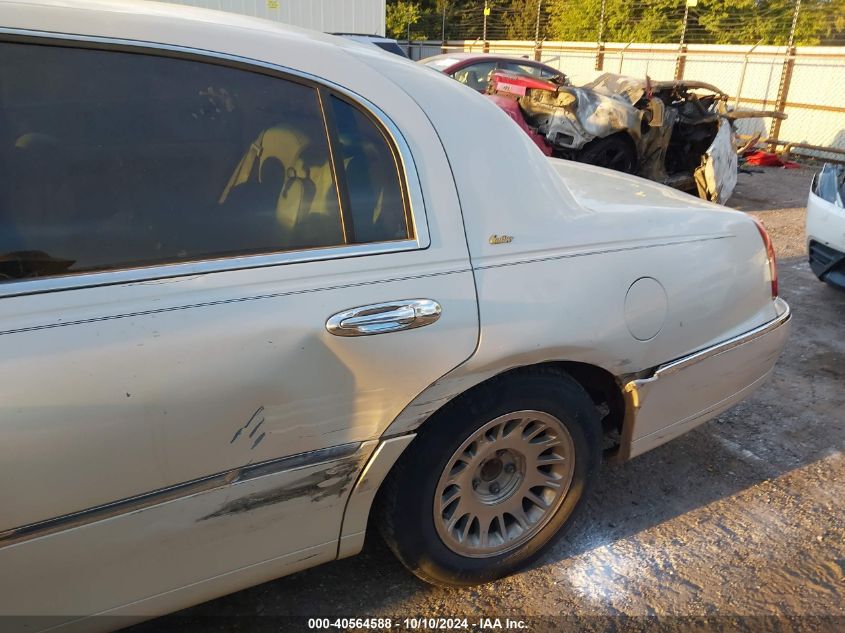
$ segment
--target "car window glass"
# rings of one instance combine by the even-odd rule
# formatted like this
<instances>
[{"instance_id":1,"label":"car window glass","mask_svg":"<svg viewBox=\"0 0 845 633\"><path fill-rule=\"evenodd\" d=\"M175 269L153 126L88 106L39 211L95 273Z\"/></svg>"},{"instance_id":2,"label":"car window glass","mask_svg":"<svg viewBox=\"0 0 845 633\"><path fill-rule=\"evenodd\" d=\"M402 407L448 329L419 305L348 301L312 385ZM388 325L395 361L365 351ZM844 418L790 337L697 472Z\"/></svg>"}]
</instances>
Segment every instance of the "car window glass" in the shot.
<instances>
[{"instance_id":1,"label":"car window glass","mask_svg":"<svg viewBox=\"0 0 845 633\"><path fill-rule=\"evenodd\" d=\"M341 157L343 163L348 196L353 239L359 243L404 239L410 236L397 163L389 143L380 129L360 110L343 100L333 96L331 102L336 123Z\"/></svg>"},{"instance_id":2,"label":"car window glass","mask_svg":"<svg viewBox=\"0 0 845 633\"><path fill-rule=\"evenodd\" d=\"M401 57L407 57L406 52L394 41L375 41L374 44L381 49L386 51L400 56Z\"/></svg>"},{"instance_id":3,"label":"car window glass","mask_svg":"<svg viewBox=\"0 0 845 633\"><path fill-rule=\"evenodd\" d=\"M541 77L541 69L532 65L516 63L517 62L505 62L501 65L505 70L531 76L537 77Z\"/></svg>"},{"instance_id":4,"label":"car window glass","mask_svg":"<svg viewBox=\"0 0 845 633\"><path fill-rule=\"evenodd\" d=\"M496 62L484 62L470 65L455 71L452 76L458 81L478 91L485 91L488 85L490 76L492 72L496 67Z\"/></svg>"},{"instance_id":5,"label":"car window glass","mask_svg":"<svg viewBox=\"0 0 845 633\"><path fill-rule=\"evenodd\" d=\"M431 59L422 61L424 65L435 69L441 72L460 61L459 59L451 57L436 57Z\"/></svg>"},{"instance_id":6,"label":"car window glass","mask_svg":"<svg viewBox=\"0 0 845 633\"><path fill-rule=\"evenodd\" d=\"M0 279L16 279L345 244L338 193L334 180L325 125L315 88L290 80L194 61L129 53L2 42L0 49L4 62L0 68L0 160L5 167L0 192Z\"/></svg>"}]
</instances>

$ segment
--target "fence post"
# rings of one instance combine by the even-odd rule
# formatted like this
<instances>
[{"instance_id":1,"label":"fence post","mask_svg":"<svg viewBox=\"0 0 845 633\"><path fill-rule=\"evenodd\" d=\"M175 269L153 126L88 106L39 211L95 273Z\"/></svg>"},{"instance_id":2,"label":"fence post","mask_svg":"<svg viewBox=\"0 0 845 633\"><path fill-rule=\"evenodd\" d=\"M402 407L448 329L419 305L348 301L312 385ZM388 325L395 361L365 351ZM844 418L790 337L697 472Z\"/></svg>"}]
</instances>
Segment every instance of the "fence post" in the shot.
<instances>
[{"instance_id":1,"label":"fence post","mask_svg":"<svg viewBox=\"0 0 845 633\"><path fill-rule=\"evenodd\" d=\"M786 104L794 67L796 52L796 48L790 45L787 49L786 56L784 61L774 109L775 112L784 113ZM777 140L780 131L781 123L781 119L777 118L773 118L771 124L769 135L769 140ZM771 143L769 149L772 153L775 149L775 144Z\"/></svg>"},{"instance_id":2,"label":"fence post","mask_svg":"<svg viewBox=\"0 0 845 633\"><path fill-rule=\"evenodd\" d=\"M595 63L595 70L599 71L603 70L603 66L605 53L605 47L603 43L599 42L597 45L597 49Z\"/></svg>"},{"instance_id":3,"label":"fence post","mask_svg":"<svg viewBox=\"0 0 845 633\"><path fill-rule=\"evenodd\" d=\"M542 51L543 41L537 41L535 46L534 53L534 60L538 62L542 60Z\"/></svg>"},{"instance_id":4,"label":"fence post","mask_svg":"<svg viewBox=\"0 0 845 633\"><path fill-rule=\"evenodd\" d=\"M483 12L483 33L482 37L483 43L483 47L482 49L484 53L489 53L489 43L487 39L487 19L490 14L490 8L487 0L485 0Z\"/></svg>"},{"instance_id":5,"label":"fence post","mask_svg":"<svg viewBox=\"0 0 845 633\"><path fill-rule=\"evenodd\" d=\"M678 55L676 61L674 80L679 80L683 79L684 75L685 65L687 54L687 44L682 44L679 48Z\"/></svg>"}]
</instances>

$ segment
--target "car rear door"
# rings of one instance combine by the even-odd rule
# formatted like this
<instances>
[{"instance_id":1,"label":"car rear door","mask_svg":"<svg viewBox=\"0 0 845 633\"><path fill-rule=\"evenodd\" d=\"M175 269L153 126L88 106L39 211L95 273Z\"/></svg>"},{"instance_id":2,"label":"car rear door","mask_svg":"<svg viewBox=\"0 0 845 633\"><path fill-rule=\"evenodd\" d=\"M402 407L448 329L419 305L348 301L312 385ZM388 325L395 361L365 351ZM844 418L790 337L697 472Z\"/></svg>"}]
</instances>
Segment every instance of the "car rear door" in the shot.
<instances>
[{"instance_id":1,"label":"car rear door","mask_svg":"<svg viewBox=\"0 0 845 633\"><path fill-rule=\"evenodd\" d=\"M159 49L48 41L27 37L0 42L5 62L0 70L0 149L6 169L0 193L0 481L0 613L87 614L101 612L191 586L192 602L334 558L346 494L384 429L419 392L472 354L478 338L476 299L456 193L438 138L419 109L402 100L401 120L413 122L413 135L364 98L291 72ZM162 597L151 612L176 606Z\"/></svg>"}]
</instances>

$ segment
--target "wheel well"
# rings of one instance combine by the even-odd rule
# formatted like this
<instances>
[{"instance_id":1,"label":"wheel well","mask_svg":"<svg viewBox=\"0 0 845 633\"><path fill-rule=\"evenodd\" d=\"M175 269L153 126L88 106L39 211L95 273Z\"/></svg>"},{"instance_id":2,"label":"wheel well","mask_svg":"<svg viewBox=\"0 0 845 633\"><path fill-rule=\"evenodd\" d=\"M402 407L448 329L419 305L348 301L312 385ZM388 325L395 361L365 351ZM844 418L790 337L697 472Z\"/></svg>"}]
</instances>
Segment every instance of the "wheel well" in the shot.
<instances>
[{"instance_id":1,"label":"wheel well","mask_svg":"<svg viewBox=\"0 0 845 633\"><path fill-rule=\"evenodd\" d=\"M514 368L493 376L456 395L431 415L418 428L424 427L427 422L445 408L451 406L464 397L471 396L476 390L483 389L494 382L507 381L509 377L519 374L546 370L550 371L565 372L584 388L599 413L605 438L605 454L612 454L619 446L625 412L625 402L619 382L611 373L597 366L585 363L570 361L553 361ZM370 510L370 519L378 504L380 491ZM374 522L370 520L367 529L368 533ZM414 446L412 441L406 451ZM390 478L389 472L384 481Z\"/></svg>"},{"instance_id":2,"label":"wheel well","mask_svg":"<svg viewBox=\"0 0 845 633\"><path fill-rule=\"evenodd\" d=\"M608 137L618 137L622 138L632 151L635 158L635 162L639 165L639 153L636 141L629 130L621 130L613 134Z\"/></svg>"},{"instance_id":3,"label":"wheel well","mask_svg":"<svg viewBox=\"0 0 845 633\"><path fill-rule=\"evenodd\" d=\"M610 435L621 432L625 411L625 404L621 388L613 374L597 366L585 363L570 361L542 363L539 367L545 366L566 372L584 388L599 411L601 417L603 430L606 435Z\"/></svg>"},{"instance_id":4,"label":"wheel well","mask_svg":"<svg viewBox=\"0 0 845 633\"><path fill-rule=\"evenodd\" d=\"M490 383L505 381L511 376L524 373L547 370L565 372L584 388L598 411L602 422L603 433L608 437L608 442L613 441L617 444L622 431L626 405L621 386L614 375L600 367L586 363L571 361L551 361L542 363L517 367L493 376L456 395L421 423L419 428L424 427L427 421L445 408L451 406L460 399L470 396L476 391L487 387Z\"/></svg>"},{"instance_id":5,"label":"wheel well","mask_svg":"<svg viewBox=\"0 0 845 633\"><path fill-rule=\"evenodd\" d=\"M631 173L636 173L639 168L640 157L637 144L630 131L622 129L603 137L596 137L581 147L581 149L575 152L576 159L583 161L579 156L582 152L586 152L591 148L602 143L613 140L614 141L618 139L628 147L632 154L634 162L634 171Z\"/></svg>"}]
</instances>

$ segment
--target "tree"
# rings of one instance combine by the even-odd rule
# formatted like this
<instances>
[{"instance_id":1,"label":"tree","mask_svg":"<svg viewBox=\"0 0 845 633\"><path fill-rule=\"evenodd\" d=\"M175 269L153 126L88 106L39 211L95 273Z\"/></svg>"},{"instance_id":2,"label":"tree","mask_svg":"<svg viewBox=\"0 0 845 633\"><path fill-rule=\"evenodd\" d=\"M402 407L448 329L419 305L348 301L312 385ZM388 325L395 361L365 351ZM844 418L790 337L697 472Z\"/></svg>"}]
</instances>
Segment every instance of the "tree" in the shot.
<instances>
[{"instance_id":1,"label":"tree","mask_svg":"<svg viewBox=\"0 0 845 633\"><path fill-rule=\"evenodd\" d=\"M535 36L538 4L538 0L511 0L504 18L507 38L517 40L533 40ZM554 0L543 0L544 4L541 8L541 16L540 20L541 28L540 34L541 38L545 35L544 27L547 22L549 6Z\"/></svg>"},{"instance_id":2,"label":"tree","mask_svg":"<svg viewBox=\"0 0 845 633\"><path fill-rule=\"evenodd\" d=\"M787 44L796 0L698 0L697 6L690 8L686 41L692 43L757 44ZM483 0L387 0L386 29L391 36L404 39L410 29L413 38L440 37L443 6L447 7L447 33L449 37L473 39L481 35ZM605 0L604 41L615 42L678 43L682 31L685 0ZM543 0L541 20L541 39L596 42L599 34L602 0ZM802 0L796 32L795 45L845 44L845 0ZM538 0L488 0L493 12L488 19L488 32L495 38L534 40Z\"/></svg>"},{"instance_id":3,"label":"tree","mask_svg":"<svg viewBox=\"0 0 845 633\"><path fill-rule=\"evenodd\" d=\"M706 4L702 4L697 16L697 22L701 25L705 41L719 43L758 43L781 45L787 44L795 7L794 0L706 0ZM841 0L836 2L828 0L802 0L795 36L795 44L811 45L819 43L820 38L830 34L836 12L835 4L840 4L839 16L842 10Z\"/></svg>"},{"instance_id":4,"label":"tree","mask_svg":"<svg viewBox=\"0 0 845 633\"><path fill-rule=\"evenodd\" d=\"M604 41L623 41L666 42L678 39L682 25L683 6L681 0L606 0L604 37ZM602 0L554 0L550 9L549 38L554 39L581 41L596 41L599 31Z\"/></svg>"},{"instance_id":5,"label":"tree","mask_svg":"<svg viewBox=\"0 0 845 633\"><path fill-rule=\"evenodd\" d=\"M398 0L397 2L386 5L386 30L389 35L395 39L402 39L406 37L410 26L413 26L421 19L420 4Z\"/></svg>"}]
</instances>

